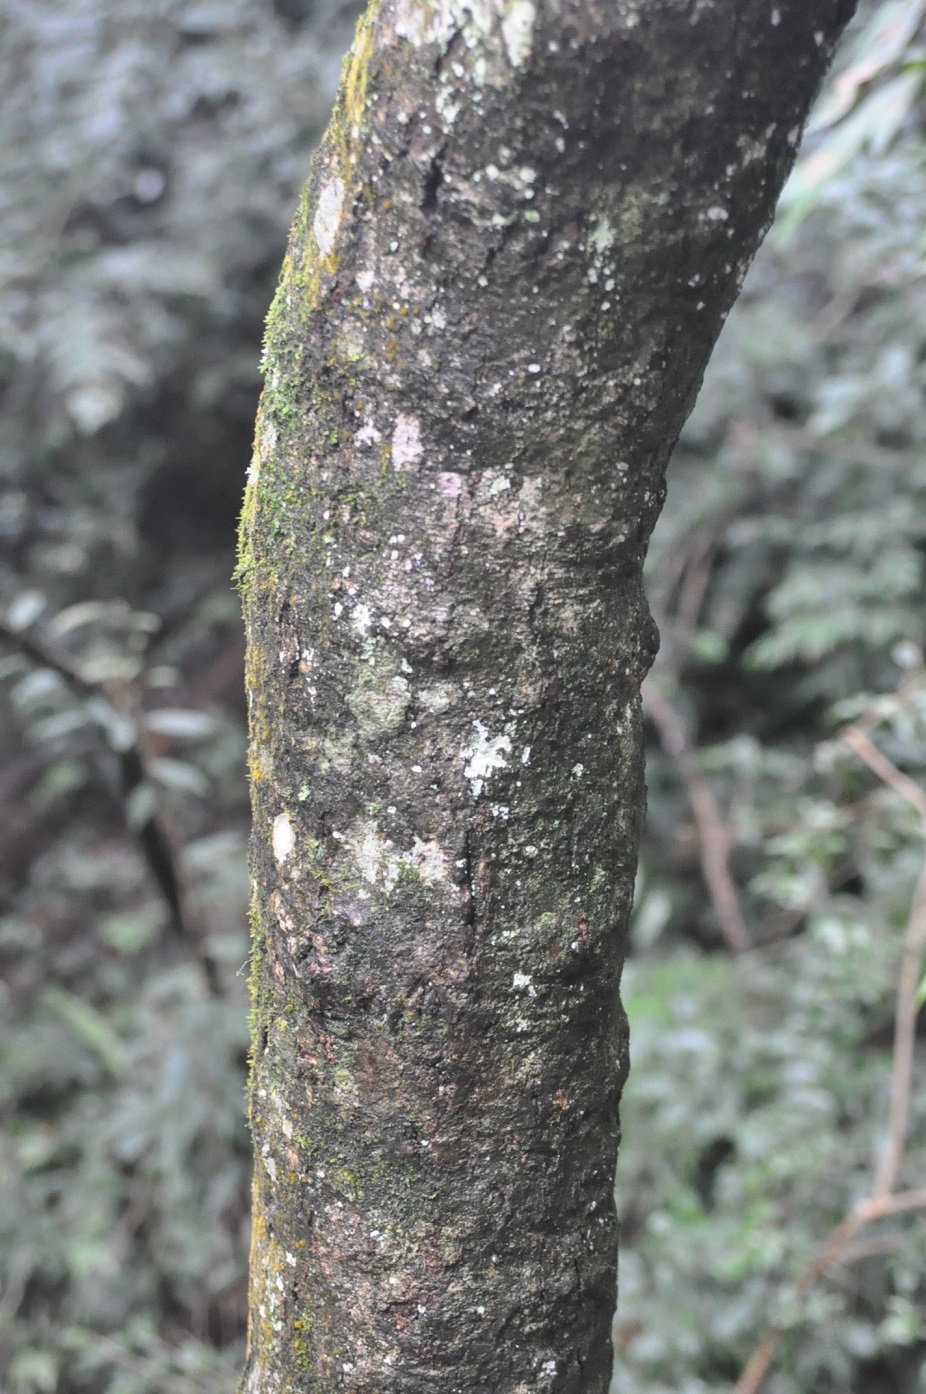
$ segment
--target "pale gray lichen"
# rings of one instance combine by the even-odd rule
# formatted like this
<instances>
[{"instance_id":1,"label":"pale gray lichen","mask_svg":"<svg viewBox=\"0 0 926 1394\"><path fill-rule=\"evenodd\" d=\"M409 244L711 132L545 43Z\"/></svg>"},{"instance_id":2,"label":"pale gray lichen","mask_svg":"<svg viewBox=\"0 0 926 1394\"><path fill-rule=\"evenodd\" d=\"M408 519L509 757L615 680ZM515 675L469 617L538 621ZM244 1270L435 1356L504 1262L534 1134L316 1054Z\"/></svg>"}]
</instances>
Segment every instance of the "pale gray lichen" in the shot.
<instances>
[{"instance_id":1,"label":"pale gray lichen","mask_svg":"<svg viewBox=\"0 0 926 1394\"><path fill-rule=\"evenodd\" d=\"M398 470L408 468L420 458L423 452L420 430L420 423L417 417L400 414L397 417L392 437L391 452L393 467Z\"/></svg>"},{"instance_id":2,"label":"pale gray lichen","mask_svg":"<svg viewBox=\"0 0 926 1394\"><path fill-rule=\"evenodd\" d=\"M461 756L466 762L463 772L470 783L475 798L480 796L487 780L494 772L508 766L506 756L511 750L511 737L505 733L495 736L490 735L486 726L476 719L473 723L475 734L469 745L461 751Z\"/></svg>"},{"instance_id":3,"label":"pale gray lichen","mask_svg":"<svg viewBox=\"0 0 926 1394\"><path fill-rule=\"evenodd\" d=\"M313 224L313 231L317 245L323 257L327 257L333 247L340 222L345 192L344 182L339 177L335 177L322 187L319 196Z\"/></svg>"},{"instance_id":4,"label":"pale gray lichen","mask_svg":"<svg viewBox=\"0 0 926 1394\"><path fill-rule=\"evenodd\" d=\"M531 53L534 27L536 20L536 8L531 0L511 0L502 19L501 27L507 53L512 67L517 68L524 66Z\"/></svg>"},{"instance_id":5,"label":"pale gray lichen","mask_svg":"<svg viewBox=\"0 0 926 1394\"><path fill-rule=\"evenodd\" d=\"M435 838L423 839L415 834L411 849L404 851L397 850L394 841L386 836L373 820L359 819L354 822L342 839L346 844L358 872L369 885L381 887L386 894L390 894L402 880L416 879L430 885L445 883L448 879L448 857Z\"/></svg>"},{"instance_id":6,"label":"pale gray lichen","mask_svg":"<svg viewBox=\"0 0 926 1394\"><path fill-rule=\"evenodd\" d=\"M295 848L295 834L286 811L276 815L272 825L272 846L274 857L279 864L283 863Z\"/></svg>"}]
</instances>

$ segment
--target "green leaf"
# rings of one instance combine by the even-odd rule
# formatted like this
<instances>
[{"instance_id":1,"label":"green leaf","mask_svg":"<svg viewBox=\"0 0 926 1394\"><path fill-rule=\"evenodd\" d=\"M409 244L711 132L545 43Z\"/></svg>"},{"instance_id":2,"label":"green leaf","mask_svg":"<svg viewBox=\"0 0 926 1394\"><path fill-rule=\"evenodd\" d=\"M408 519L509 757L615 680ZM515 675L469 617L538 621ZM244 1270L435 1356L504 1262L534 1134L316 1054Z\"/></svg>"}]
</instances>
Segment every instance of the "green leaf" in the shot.
<instances>
[{"instance_id":1,"label":"green leaf","mask_svg":"<svg viewBox=\"0 0 926 1394\"><path fill-rule=\"evenodd\" d=\"M18 630L24 630L31 626L42 612L47 602L46 596L40 591L32 589L22 591L16 595L10 604L7 614L7 621L11 628Z\"/></svg>"},{"instance_id":2,"label":"green leaf","mask_svg":"<svg viewBox=\"0 0 926 1394\"><path fill-rule=\"evenodd\" d=\"M93 1051L107 1070L116 1078L122 1073L124 1062L123 1046L104 1016L88 1002L59 988L51 987L46 989L42 995L42 1003L63 1021L80 1041Z\"/></svg>"},{"instance_id":3,"label":"green leaf","mask_svg":"<svg viewBox=\"0 0 926 1394\"><path fill-rule=\"evenodd\" d=\"M157 810L157 796L151 783L146 779L132 789L126 801L126 821L133 830L138 830L151 821Z\"/></svg>"},{"instance_id":4,"label":"green leaf","mask_svg":"<svg viewBox=\"0 0 926 1394\"><path fill-rule=\"evenodd\" d=\"M154 781L163 786L179 792L202 796L208 792L209 783L199 769L187 762L165 757L157 757L148 762L148 773Z\"/></svg>"},{"instance_id":5,"label":"green leaf","mask_svg":"<svg viewBox=\"0 0 926 1394\"><path fill-rule=\"evenodd\" d=\"M58 1366L54 1352L47 1350L22 1351L14 1357L9 1370L10 1387L13 1394L54 1394L58 1384Z\"/></svg>"},{"instance_id":6,"label":"green leaf","mask_svg":"<svg viewBox=\"0 0 926 1394\"><path fill-rule=\"evenodd\" d=\"M729 645L724 637L709 629L696 629L690 638L690 649L692 657L705 664L713 664L722 662L727 656L729 651Z\"/></svg>"},{"instance_id":7,"label":"green leaf","mask_svg":"<svg viewBox=\"0 0 926 1394\"><path fill-rule=\"evenodd\" d=\"M917 1007L921 1007L926 1001L926 972L924 975L918 987L915 1000Z\"/></svg>"},{"instance_id":8,"label":"green leaf","mask_svg":"<svg viewBox=\"0 0 926 1394\"><path fill-rule=\"evenodd\" d=\"M169 708L160 708L146 713L143 720L144 727L151 733L165 735L177 740L198 740L213 734L216 725L215 720L210 714L197 709Z\"/></svg>"}]
</instances>

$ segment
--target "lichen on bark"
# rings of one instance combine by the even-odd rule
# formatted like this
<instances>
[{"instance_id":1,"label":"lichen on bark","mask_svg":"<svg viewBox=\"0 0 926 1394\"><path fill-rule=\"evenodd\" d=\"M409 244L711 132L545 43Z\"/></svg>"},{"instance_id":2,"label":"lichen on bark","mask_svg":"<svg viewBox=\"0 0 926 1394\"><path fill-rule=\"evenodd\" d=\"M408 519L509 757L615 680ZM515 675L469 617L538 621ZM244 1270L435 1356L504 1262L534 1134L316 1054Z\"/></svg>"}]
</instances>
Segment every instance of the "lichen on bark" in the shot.
<instances>
[{"instance_id":1,"label":"lichen on bark","mask_svg":"<svg viewBox=\"0 0 926 1394\"><path fill-rule=\"evenodd\" d=\"M265 384L243 516L240 569L249 645L254 904L252 1122L256 1156L250 1340L243 1394L602 1393L608 1382L617 1247L612 1185L627 1045L618 987L644 800L639 686L657 643L640 584L643 553L662 498L664 467L720 326L773 207L830 48L851 7L845 0L729 4L727 0L401 0L374 5L360 24L333 119L301 200L267 331Z\"/></svg>"}]
</instances>

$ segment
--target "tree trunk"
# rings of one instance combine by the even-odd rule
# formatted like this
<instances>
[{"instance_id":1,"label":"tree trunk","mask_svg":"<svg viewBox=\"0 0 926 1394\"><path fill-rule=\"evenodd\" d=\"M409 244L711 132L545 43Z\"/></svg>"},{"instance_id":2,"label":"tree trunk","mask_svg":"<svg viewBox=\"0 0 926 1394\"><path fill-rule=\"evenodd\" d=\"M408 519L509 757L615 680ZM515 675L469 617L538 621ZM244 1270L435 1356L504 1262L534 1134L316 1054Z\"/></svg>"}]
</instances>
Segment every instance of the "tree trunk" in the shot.
<instances>
[{"instance_id":1,"label":"tree trunk","mask_svg":"<svg viewBox=\"0 0 926 1394\"><path fill-rule=\"evenodd\" d=\"M663 496L664 468L723 320L766 226L850 0L383 0L359 25L335 112L298 213L267 333L265 386L243 519L241 570L248 634L254 827L252 1120L256 1155L247 1394L601 1394L608 1386L617 1252L612 1188L628 1045L618 987L644 801L639 686L658 642L641 589L642 557Z\"/></svg>"}]
</instances>

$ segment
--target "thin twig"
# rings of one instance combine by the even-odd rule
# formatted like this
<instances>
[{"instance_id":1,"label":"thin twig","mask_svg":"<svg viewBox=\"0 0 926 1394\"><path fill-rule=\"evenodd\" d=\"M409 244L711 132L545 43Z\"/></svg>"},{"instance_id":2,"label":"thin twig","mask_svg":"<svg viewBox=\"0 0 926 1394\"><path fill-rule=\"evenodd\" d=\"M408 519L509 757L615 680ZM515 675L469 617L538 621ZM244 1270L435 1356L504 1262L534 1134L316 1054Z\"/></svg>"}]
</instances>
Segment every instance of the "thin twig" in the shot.
<instances>
[{"instance_id":1,"label":"thin twig","mask_svg":"<svg viewBox=\"0 0 926 1394\"><path fill-rule=\"evenodd\" d=\"M78 696L84 699L100 696L100 685L92 681L85 673L81 665L70 655L47 644L38 635L15 628L0 616L0 638L39 667L44 667L56 672Z\"/></svg>"},{"instance_id":2,"label":"thin twig","mask_svg":"<svg viewBox=\"0 0 926 1394\"><path fill-rule=\"evenodd\" d=\"M664 750L676 761L695 820L702 873L720 931L729 948L736 953L746 952L751 946L730 866L732 841L709 783L699 768L682 723L672 703L651 681L643 686L644 708L656 727ZM674 687L678 684L680 668L687 654L702 611L719 542L733 515L723 509L690 545L677 579L682 588L672 621L656 612L659 629L672 632L669 659L663 658L659 666L660 676Z\"/></svg>"},{"instance_id":3,"label":"thin twig","mask_svg":"<svg viewBox=\"0 0 926 1394\"><path fill-rule=\"evenodd\" d=\"M858 722L843 730L840 736L884 783L891 787L916 809L924 823L924 832L926 832L926 792L911 779L897 768L870 739Z\"/></svg>"},{"instance_id":4,"label":"thin twig","mask_svg":"<svg viewBox=\"0 0 926 1394\"><path fill-rule=\"evenodd\" d=\"M808 451L824 458L843 461L851 464L866 463L879 468L897 468L906 464L912 457L914 451L867 444L860 446L842 444L829 437L821 438L803 427L776 423L772 438L795 449Z\"/></svg>"},{"instance_id":5,"label":"thin twig","mask_svg":"<svg viewBox=\"0 0 926 1394\"><path fill-rule=\"evenodd\" d=\"M881 1199L893 1193L902 1159L908 1123L918 1007L917 997L926 942L926 862L924 862L914 890L905 936L898 985L887 1141L880 1158L873 1190L873 1200ZM879 750L858 726L851 726L842 733L842 738L881 780L908 802L919 814L926 839L926 793Z\"/></svg>"},{"instance_id":6,"label":"thin twig","mask_svg":"<svg viewBox=\"0 0 926 1394\"><path fill-rule=\"evenodd\" d=\"M712 568L721 538L730 521L730 515L725 512L713 520L711 528L701 536L688 561L681 590L672 623L674 649L678 655L687 657L690 652L693 634L697 628L712 575Z\"/></svg>"},{"instance_id":7,"label":"thin twig","mask_svg":"<svg viewBox=\"0 0 926 1394\"><path fill-rule=\"evenodd\" d=\"M888 1141L880 1159L875 1185L875 1196L888 1196L893 1190L900 1169L908 1126L915 1046L919 985L922 977L924 950L926 946L926 863L924 863L914 891L904 948L898 985L894 1043L894 1067L892 1071Z\"/></svg>"},{"instance_id":8,"label":"thin twig","mask_svg":"<svg viewBox=\"0 0 926 1394\"><path fill-rule=\"evenodd\" d=\"M815 347L823 343L851 314L856 307L863 293L863 286L854 285L849 288L836 293L816 316L807 329L807 338L809 345Z\"/></svg>"},{"instance_id":9,"label":"thin twig","mask_svg":"<svg viewBox=\"0 0 926 1394\"><path fill-rule=\"evenodd\" d=\"M704 878L722 935L733 953L741 953L752 947L740 906L737 889L729 868L732 841L708 781L699 769L681 721L671 704L654 686L648 685L644 690L644 707L656 726L665 752L676 760L697 825L699 853Z\"/></svg>"}]
</instances>

